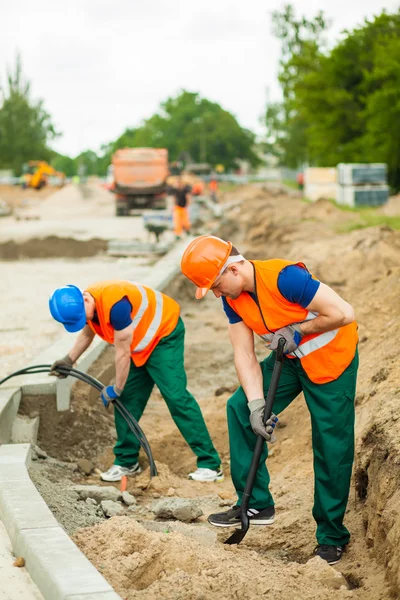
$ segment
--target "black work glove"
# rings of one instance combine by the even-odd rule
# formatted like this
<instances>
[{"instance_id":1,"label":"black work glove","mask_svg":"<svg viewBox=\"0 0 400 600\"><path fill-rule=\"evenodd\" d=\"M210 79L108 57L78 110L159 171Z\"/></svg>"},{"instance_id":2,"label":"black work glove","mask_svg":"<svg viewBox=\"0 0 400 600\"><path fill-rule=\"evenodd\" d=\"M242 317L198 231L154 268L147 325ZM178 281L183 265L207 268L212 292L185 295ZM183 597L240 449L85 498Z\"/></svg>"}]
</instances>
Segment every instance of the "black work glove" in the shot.
<instances>
[{"instance_id":1,"label":"black work glove","mask_svg":"<svg viewBox=\"0 0 400 600\"><path fill-rule=\"evenodd\" d=\"M73 365L73 362L69 355L67 354L64 358L57 360L52 364L51 369L49 375L54 376L55 376L60 379L64 379L69 375L63 374L57 371L57 367L62 367L66 368L71 369Z\"/></svg>"},{"instance_id":2,"label":"black work glove","mask_svg":"<svg viewBox=\"0 0 400 600\"><path fill-rule=\"evenodd\" d=\"M270 350L277 350L279 341L279 339L284 338L285 340L285 344L283 350L283 354L289 354L295 351L299 345L301 341L304 334L302 332L298 324L293 324L277 330L274 334L270 346Z\"/></svg>"},{"instance_id":3,"label":"black work glove","mask_svg":"<svg viewBox=\"0 0 400 600\"><path fill-rule=\"evenodd\" d=\"M278 421L278 417L273 412L264 425L263 419L264 415L265 401L264 397L248 402L248 407L250 411L250 423L253 430L256 435L261 435L267 442L274 443L276 439L274 435L274 430Z\"/></svg>"}]
</instances>

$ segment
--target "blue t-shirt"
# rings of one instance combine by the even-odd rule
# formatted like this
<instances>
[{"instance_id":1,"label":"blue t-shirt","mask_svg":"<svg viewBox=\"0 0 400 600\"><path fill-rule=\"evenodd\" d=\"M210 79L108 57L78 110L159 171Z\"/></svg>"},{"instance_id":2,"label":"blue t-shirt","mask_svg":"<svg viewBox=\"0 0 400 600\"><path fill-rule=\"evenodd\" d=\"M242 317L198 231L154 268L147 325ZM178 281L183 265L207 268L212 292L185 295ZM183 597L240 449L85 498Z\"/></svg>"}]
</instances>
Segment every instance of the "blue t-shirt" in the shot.
<instances>
[{"instance_id":1,"label":"blue t-shirt","mask_svg":"<svg viewBox=\"0 0 400 600\"><path fill-rule=\"evenodd\" d=\"M289 302L297 304L305 308L311 303L319 287L320 282L312 278L311 274L305 269L296 265L289 265L281 270L278 277L277 285L280 292ZM234 324L243 320L228 303L224 297L222 297L223 307L230 324ZM256 297L254 293L248 292L253 299L256 303Z\"/></svg>"},{"instance_id":2,"label":"blue t-shirt","mask_svg":"<svg viewBox=\"0 0 400 600\"><path fill-rule=\"evenodd\" d=\"M111 309L110 314L110 323L114 330L122 330L127 327L132 323L131 313L132 309L132 305L126 296L119 301L114 304ZM96 310L92 319L95 324L99 325L99 321L98 316Z\"/></svg>"},{"instance_id":3,"label":"blue t-shirt","mask_svg":"<svg viewBox=\"0 0 400 600\"><path fill-rule=\"evenodd\" d=\"M131 314L132 306L130 302L126 296L119 301L115 303L111 309L110 314L110 323L114 330L122 330L129 326L132 322Z\"/></svg>"}]
</instances>

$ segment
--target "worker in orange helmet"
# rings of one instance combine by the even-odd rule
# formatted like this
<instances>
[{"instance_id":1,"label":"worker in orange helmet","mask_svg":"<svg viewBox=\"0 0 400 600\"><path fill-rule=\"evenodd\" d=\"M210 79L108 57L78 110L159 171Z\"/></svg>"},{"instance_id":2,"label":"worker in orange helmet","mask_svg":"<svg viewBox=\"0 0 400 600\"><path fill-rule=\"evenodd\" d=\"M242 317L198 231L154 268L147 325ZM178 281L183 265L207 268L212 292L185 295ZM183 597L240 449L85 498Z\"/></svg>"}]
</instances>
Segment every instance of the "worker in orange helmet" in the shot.
<instances>
[{"instance_id":1,"label":"worker in orange helmet","mask_svg":"<svg viewBox=\"0 0 400 600\"><path fill-rule=\"evenodd\" d=\"M188 475L190 479L203 482L223 480L220 457L214 447L198 404L186 387L187 382L184 364L184 342L185 330L177 302L163 293L138 283L124 280L108 280L90 285L83 291L71 284L54 290L49 302L50 311L54 319L63 324L67 332L80 332L68 354L52 364L51 374L66 378L56 370L60 365L68 370L90 345L96 335L115 347L115 385L109 385L102 390L101 399L106 406L118 397L138 422L142 415L153 388L157 385L180 432L197 457L197 469ZM115 421L118 438L114 448L115 462L100 478L105 481L113 482L121 480L122 476L134 476L141 472L138 460L140 444L119 412L115 410Z\"/></svg>"},{"instance_id":2,"label":"worker in orange helmet","mask_svg":"<svg viewBox=\"0 0 400 600\"><path fill-rule=\"evenodd\" d=\"M348 498L354 451L354 403L358 363L357 328L352 307L329 287L315 278L303 264L281 259L246 260L231 243L213 236L203 235L191 242L183 255L181 266L183 274L197 286L196 298L203 298L210 289L217 298L222 298L223 306L229 321L229 334L234 350L234 361L241 386L228 401L227 407L232 479L238 495L238 504L227 511L210 515L208 521L215 526L227 527L240 524L240 505L257 437L261 434L267 441L272 442L278 415L303 391L311 415L315 486L313 515L317 525L317 554L331 565L339 561L351 535L343 523ZM271 525L275 516L274 502L268 488L270 479L265 462L269 452L265 445L249 504L248 514L251 525ZM284 351L288 358L284 362L271 417L264 426L263 420L264 408L274 363L274 353L281 338L285 340ZM259 364L255 354L253 333L258 334L273 352Z\"/></svg>"},{"instance_id":3,"label":"worker in orange helmet","mask_svg":"<svg viewBox=\"0 0 400 600\"><path fill-rule=\"evenodd\" d=\"M174 197L173 217L174 223L174 231L176 239L181 239L184 230L189 235L191 226L189 218L188 207L191 200L191 187L185 184L179 175L175 186L168 186L167 192Z\"/></svg>"}]
</instances>

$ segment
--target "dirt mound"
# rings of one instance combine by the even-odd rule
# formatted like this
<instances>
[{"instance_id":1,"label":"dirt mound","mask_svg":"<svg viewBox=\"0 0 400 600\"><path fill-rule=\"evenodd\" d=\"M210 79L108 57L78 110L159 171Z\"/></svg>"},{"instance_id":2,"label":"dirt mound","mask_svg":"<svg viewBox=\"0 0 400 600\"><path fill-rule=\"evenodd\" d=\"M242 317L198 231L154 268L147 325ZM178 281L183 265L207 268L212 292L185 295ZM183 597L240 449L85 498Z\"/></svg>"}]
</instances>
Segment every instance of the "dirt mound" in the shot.
<instances>
[{"instance_id":1,"label":"dirt mound","mask_svg":"<svg viewBox=\"0 0 400 600\"><path fill-rule=\"evenodd\" d=\"M281 564L273 559L262 558L255 552L245 549L219 545L207 547L178 533L166 534L148 531L130 518L116 518L93 528L91 537L84 531L78 532L73 539L119 593L128 600L141 599L192 600L229 600L236 598L247 600L271 597L283 600L289 597L311 600L324 600L335 592L335 598L341 600L352 596L346 588L346 581L331 568L319 564L315 566L287 564L283 573Z\"/></svg>"},{"instance_id":2,"label":"dirt mound","mask_svg":"<svg viewBox=\"0 0 400 600\"><path fill-rule=\"evenodd\" d=\"M107 250L107 241L102 239L96 238L84 241L71 238L66 238L55 236L47 236L42 238L35 238L24 241L18 242L11 240L6 242L0 243L0 260L18 260L28 258L55 258L59 257L66 258L79 258L95 256Z\"/></svg>"}]
</instances>

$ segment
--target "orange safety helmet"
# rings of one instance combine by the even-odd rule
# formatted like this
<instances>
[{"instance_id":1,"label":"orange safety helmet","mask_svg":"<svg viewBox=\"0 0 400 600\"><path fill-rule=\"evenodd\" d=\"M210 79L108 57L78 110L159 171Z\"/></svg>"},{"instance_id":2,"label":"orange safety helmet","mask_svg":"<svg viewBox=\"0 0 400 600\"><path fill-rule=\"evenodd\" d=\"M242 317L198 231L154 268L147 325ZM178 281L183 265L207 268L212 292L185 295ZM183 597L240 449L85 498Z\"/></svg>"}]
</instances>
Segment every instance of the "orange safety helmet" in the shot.
<instances>
[{"instance_id":1,"label":"orange safety helmet","mask_svg":"<svg viewBox=\"0 0 400 600\"><path fill-rule=\"evenodd\" d=\"M210 235L203 235L198 237L189 244L183 255L181 262L181 270L184 275L197 286L195 297L199 299L204 297L218 277L220 272L229 256L232 248L232 243Z\"/></svg>"}]
</instances>

